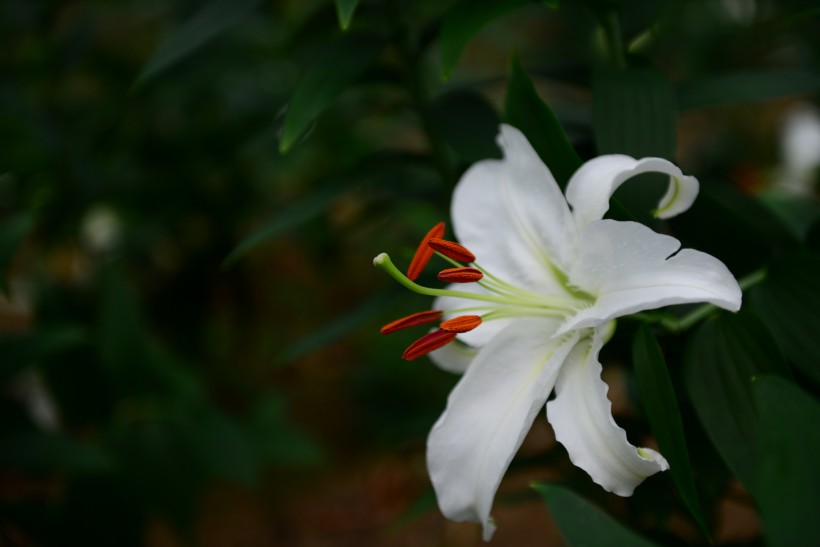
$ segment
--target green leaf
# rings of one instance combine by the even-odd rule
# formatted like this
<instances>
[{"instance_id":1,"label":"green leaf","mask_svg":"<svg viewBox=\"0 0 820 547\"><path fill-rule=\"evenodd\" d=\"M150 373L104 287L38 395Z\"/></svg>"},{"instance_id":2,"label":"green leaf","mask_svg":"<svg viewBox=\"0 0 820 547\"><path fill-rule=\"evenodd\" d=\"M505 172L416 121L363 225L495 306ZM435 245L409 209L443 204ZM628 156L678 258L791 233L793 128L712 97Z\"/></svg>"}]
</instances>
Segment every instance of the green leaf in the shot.
<instances>
[{"instance_id":1,"label":"green leaf","mask_svg":"<svg viewBox=\"0 0 820 547\"><path fill-rule=\"evenodd\" d=\"M348 29L352 20L353 14L360 0L335 0L335 3L340 27L343 31Z\"/></svg>"},{"instance_id":2,"label":"green leaf","mask_svg":"<svg viewBox=\"0 0 820 547\"><path fill-rule=\"evenodd\" d=\"M260 0L214 0L204 6L189 19L178 27L155 51L150 58L134 83L135 88L144 84L183 59L237 23L258 4Z\"/></svg>"},{"instance_id":3,"label":"green leaf","mask_svg":"<svg viewBox=\"0 0 820 547\"><path fill-rule=\"evenodd\" d=\"M533 488L539 493L549 508L550 512L567 544L576 547L596 547L605 545L609 547L651 547L655 544L627 528L604 512L567 488L551 484L534 484Z\"/></svg>"},{"instance_id":4,"label":"green leaf","mask_svg":"<svg viewBox=\"0 0 820 547\"><path fill-rule=\"evenodd\" d=\"M346 33L331 42L323 53L307 70L303 78L294 91L286 113L279 148L281 153L286 153L303 134L314 120L318 116L352 83L366 70L383 48L384 40L380 37L371 34L357 33Z\"/></svg>"},{"instance_id":5,"label":"green leaf","mask_svg":"<svg viewBox=\"0 0 820 547\"><path fill-rule=\"evenodd\" d=\"M8 270L14 257L16 250L25 237L30 233L35 224L33 214L26 212L22 212L8 218L0 226L0 289L9 297L9 290L7 276Z\"/></svg>"},{"instance_id":6,"label":"green leaf","mask_svg":"<svg viewBox=\"0 0 820 547\"><path fill-rule=\"evenodd\" d=\"M599 66L593 71L592 90L592 114L597 154L625 154L636 158L659 157L674 161L676 145L677 105L673 87L666 77L656 70L649 68L621 69L609 66ZM656 222L651 215L667 185L668 177L657 174L640 175L620 188L614 196L634 217L649 224Z\"/></svg>"},{"instance_id":7,"label":"green leaf","mask_svg":"<svg viewBox=\"0 0 820 547\"><path fill-rule=\"evenodd\" d=\"M760 202L776 215L784 225L788 227L796 238L801 241L805 240L811 228L820 216L820 205L813 200L803 197L784 192L770 191L759 193Z\"/></svg>"},{"instance_id":8,"label":"green leaf","mask_svg":"<svg viewBox=\"0 0 820 547\"><path fill-rule=\"evenodd\" d=\"M685 214L677 216L669 221L675 235L680 238L684 245L719 257L735 275L742 276L763 267L771 260L775 253L799 245L791 231L767 208L758 201L730 186L716 181L702 180L700 194L690 210Z\"/></svg>"},{"instance_id":9,"label":"green leaf","mask_svg":"<svg viewBox=\"0 0 820 547\"><path fill-rule=\"evenodd\" d=\"M645 68L619 69L608 65L596 67L593 73L592 104L592 114L597 152L601 154L622 153L638 158L651 156L674 160L676 143L677 105L673 87L666 77L657 70Z\"/></svg>"},{"instance_id":10,"label":"green leaf","mask_svg":"<svg viewBox=\"0 0 820 547\"><path fill-rule=\"evenodd\" d=\"M777 374L788 378L790 373L776 341L766 326L752 313L745 311L735 315L721 313L718 317L707 322L699 329L689 345L685 361L686 384L697 415L713 444L733 473L756 498L758 493L756 445L760 427L751 392L753 379L764 374Z\"/></svg>"},{"instance_id":11,"label":"green leaf","mask_svg":"<svg viewBox=\"0 0 820 547\"><path fill-rule=\"evenodd\" d=\"M249 251L268 240L297 227L321 215L340 194L344 191L346 187L333 185L319 188L303 198L287 206L268 220L262 228L244 239L236 246L222 262L222 268L228 268L234 264Z\"/></svg>"},{"instance_id":12,"label":"green leaf","mask_svg":"<svg viewBox=\"0 0 820 547\"><path fill-rule=\"evenodd\" d=\"M815 72L785 71L750 71L707 77L684 84L678 91L678 102L682 110L757 102L770 100L791 95L814 93L820 89L820 75Z\"/></svg>"},{"instance_id":13,"label":"green leaf","mask_svg":"<svg viewBox=\"0 0 820 547\"><path fill-rule=\"evenodd\" d=\"M297 340L287 347L280 356L280 362L287 363L324 347L332 343L358 328L363 324L377 315L395 298L395 293L388 292L374 295L360 305L346 313L320 326L316 330Z\"/></svg>"},{"instance_id":14,"label":"green leaf","mask_svg":"<svg viewBox=\"0 0 820 547\"><path fill-rule=\"evenodd\" d=\"M430 117L434 130L465 160L471 163L485 158L500 158L501 154L495 142L500 122L499 117L487 100L476 92L467 90L456 90L438 97L430 108Z\"/></svg>"},{"instance_id":15,"label":"green leaf","mask_svg":"<svg viewBox=\"0 0 820 547\"><path fill-rule=\"evenodd\" d=\"M508 88L505 100L505 117L508 122L522 131L541 158L549 168L559 185L563 188L571 176L580 166L582 162L566 135L560 123L551 109L539 96L532 81L524 70L517 56L513 56L508 81Z\"/></svg>"},{"instance_id":16,"label":"green leaf","mask_svg":"<svg viewBox=\"0 0 820 547\"><path fill-rule=\"evenodd\" d=\"M759 455L759 500L767 544L775 547L813 544L817 541L818 527L817 517L820 513L820 469L816 458L820 451L820 403L792 383L778 377L766 376L758 379L753 386L754 399L760 418L761 432L758 445Z\"/></svg>"},{"instance_id":17,"label":"green leaf","mask_svg":"<svg viewBox=\"0 0 820 547\"><path fill-rule=\"evenodd\" d=\"M462 0L450 9L443 17L439 39L442 73L443 78L449 78L467 44L478 32L492 21L513 10L529 4L532 0Z\"/></svg>"},{"instance_id":18,"label":"green leaf","mask_svg":"<svg viewBox=\"0 0 820 547\"><path fill-rule=\"evenodd\" d=\"M820 320L820 255L813 253L804 252L785 257L775 262L770 266L765 280L750 291L749 304L766 323L777 340L790 361L795 367L820 386L820 337L817 330Z\"/></svg>"},{"instance_id":19,"label":"green leaf","mask_svg":"<svg viewBox=\"0 0 820 547\"><path fill-rule=\"evenodd\" d=\"M702 512L696 488L677 400L662 352L656 340L646 325L642 325L633 341L633 358L637 380L652 431L664 456L670 464L670 473L680 495L691 514L707 538L709 534Z\"/></svg>"}]
</instances>

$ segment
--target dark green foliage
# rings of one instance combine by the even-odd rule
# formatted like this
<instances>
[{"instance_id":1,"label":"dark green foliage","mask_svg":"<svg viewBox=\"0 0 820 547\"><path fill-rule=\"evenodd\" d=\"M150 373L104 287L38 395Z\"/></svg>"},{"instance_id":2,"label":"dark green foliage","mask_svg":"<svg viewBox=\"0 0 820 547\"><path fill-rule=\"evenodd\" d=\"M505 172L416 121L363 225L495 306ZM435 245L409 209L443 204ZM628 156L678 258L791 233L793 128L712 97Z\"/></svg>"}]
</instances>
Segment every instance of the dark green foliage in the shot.
<instances>
[{"instance_id":1,"label":"dark green foliage","mask_svg":"<svg viewBox=\"0 0 820 547\"><path fill-rule=\"evenodd\" d=\"M709 534L700 504L692 470L677 397L660 347L646 325L639 329L633 344L633 360L638 384L649 421L659 446L670 466L670 473L677 489L692 516L708 539Z\"/></svg>"},{"instance_id":2,"label":"dark green foliage","mask_svg":"<svg viewBox=\"0 0 820 547\"><path fill-rule=\"evenodd\" d=\"M559 185L564 187L572 174L580 167L581 161L564 132L559 121L548 105L541 100L532 81L525 71L517 56L513 56L508 81L507 94L505 100L505 117L507 122L520 129L527 137L540 157L549 167Z\"/></svg>"},{"instance_id":3,"label":"dark green foliage","mask_svg":"<svg viewBox=\"0 0 820 547\"><path fill-rule=\"evenodd\" d=\"M781 124L794 106L818 105L820 46L817 8L808 2L561 1L324 0L315 2L208 1L132 2L0 2L0 477L0 545L155 545L280 544L310 539L356 545L439 545L448 543L424 468L424 440L458 378L422 359L408 364L399 355L425 328L381 336L379 325L433 305L429 297L400 292L370 264L384 250L405 268L425 231L448 216L452 187L473 163L501 155L495 141L501 120L522 130L563 188L583 161L600 154L664 157L700 179L701 192L690 211L663 223L649 217L667 181L649 176L626 182L612 200L609 217L643 222L721 260L744 284L744 303L738 315L695 305L648 311L622 320L601 354L618 422L636 445L658 446L672 468L640 485L631 499L607 494L571 463L562 447L543 438L543 412L495 503L501 544L515 512L523 534L544 523L522 512L531 501L546 519L544 502L569 545L707 545L710 536L732 545L804 545L817 538L820 368L820 236L818 167L788 165ZM760 516L762 532L754 537L725 537L724 506L737 501ZM522 484L521 475L567 484L537 486L538 498ZM420 281L438 288L435 258Z\"/></svg>"},{"instance_id":4,"label":"dark green foliage","mask_svg":"<svg viewBox=\"0 0 820 547\"><path fill-rule=\"evenodd\" d=\"M614 547L651 547L655 544L647 540L619 523L604 512L567 488L552 484L534 484L533 486L547 504L564 538L569 545L591 547L601 545L610 545Z\"/></svg>"}]
</instances>

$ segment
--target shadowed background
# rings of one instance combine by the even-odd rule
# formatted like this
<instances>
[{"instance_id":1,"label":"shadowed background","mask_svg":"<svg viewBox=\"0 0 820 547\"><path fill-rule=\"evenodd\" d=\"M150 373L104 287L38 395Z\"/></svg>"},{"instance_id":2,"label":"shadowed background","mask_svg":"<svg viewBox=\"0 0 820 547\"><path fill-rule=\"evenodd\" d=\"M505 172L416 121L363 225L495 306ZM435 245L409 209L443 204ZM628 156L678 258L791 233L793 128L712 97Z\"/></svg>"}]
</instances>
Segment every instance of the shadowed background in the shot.
<instances>
[{"instance_id":1,"label":"shadowed background","mask_svg":"<svg viewBox=\"0 0 820 547\"><path fill-rule=\"evenodd\" d=\"M820 144L817 8L810 1L554 1L535 2L341 1L4 1L0 13L0 197L0 545L287 545L291 546L476 545L477 528L445 522L435 505L424 462L424 440L457 378L433 367L426 358L407 364L399 355L420 333L377 334L380 324L430 306L429 299L406 293L371 266L374 255L387 250L400 267L408 263L422 234L448 215L450 194L461 172L474 161L499 155L493 139L501 120L530 125L528 136L559 178L573 172L573 154L549 139L536 143L547 103L581 160L609 151L668 157L702 180L704 199L679 221L652 227L673 233L688 245L716 255L740 278L799 248L813 255L784 272L818 270L817 187ZM570 462L541 415L496 499L497 545L556 545L562 541L531 481L560 481L596 501L621 521L666 545L699 545L705 541L666 477L653 477L628 500L606 495ZM684 396L681 412L714 543L757 546L762 541L760 519L748 493L717 456ZM626 321L602 356L616 419L636 442L652 442L630 364L630 341L637 325ZM808 336L779 342L805 390L816 395L820 379ZM616 194L622 213L642 220L664 188L650 178ZM630 69L608 68L606 17L617 16ZM678 388L683 338L661 340ZM785 315L816 331L817 310ZM797 300L820 302L813 289ZM436 284L431 267L423 282Z\"/></svg>"}]
</instances>

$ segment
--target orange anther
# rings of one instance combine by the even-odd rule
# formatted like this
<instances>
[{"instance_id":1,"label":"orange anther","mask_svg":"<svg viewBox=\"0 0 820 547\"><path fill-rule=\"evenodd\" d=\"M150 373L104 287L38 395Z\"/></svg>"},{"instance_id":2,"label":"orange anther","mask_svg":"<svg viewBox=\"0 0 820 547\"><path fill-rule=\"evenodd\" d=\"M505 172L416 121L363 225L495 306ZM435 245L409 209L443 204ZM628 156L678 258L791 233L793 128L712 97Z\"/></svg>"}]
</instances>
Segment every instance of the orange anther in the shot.
<instances>
[{"instance_id":1,"label":"orange anther","mask_svg":"<svg viewBox=\"0 0 820 547\"><path fill-rule=\"evenodd\" d=\"M453 341L456 337L456 333L442 330L438 330L428 334L417 340L406 349L401 357L407 360L413 360L443 347Z\"/></svg>"},{"instance_id":2,"label":"orange anther","mask_svg":"<svg viewBox=\"0 0 820 547\"><path fill-rule=\"evenodd\" d=\"M435 225L423 238L418 247L407 271L407 277L411 280L416 280L419 276L429 261L433 254L433 250L428 246L428 242L434 238L439 238L445 234L445 223L442 221Z\"/></svg>"},{"instance_id":3,"label":"orange anther","mask_svg":"<svg viewBox=\"0 0 820 547\"><path fill-rule=\"evenodd\" d=\"M431 248L447 257L459 262L466 263L470 263L475 261L475 255L463 246L455 242L450 241L438 238L433 238L427 243Z\"/></svg>"},{"instance_id":4,"label":"orange anther","mask_svg":"<svg viewBox=\"0 0 820 547\"><path fill-rule=\"evenodd\" d=\"M440 271L437 278L442 281L458 283L467 283L479 281L483 278L483 273L479 270L475 268L466 267L452 268Z\"/></svg>"},{"instance_id":5,"label":"orange anther","mask_svg":"<svg viewBox=\"0 0 820 547\"><path fill-rule=\"evenodd\" d=\"M440 324L441 329L448 332L459 333L469 332L479 326L482 322L481 317L476 315L464 315L466 316L461 316L445 321Z\"/></svg>"},{"instance_id":6,"label":"orange anther","mask_svg":"<svg viewBox=\"0 0 820 547\"><path fill-rule=\"evenodd\" d=\"M381 328L381 334L389 334L397 331L403 329L419 325L430 323L437 321L442 317L443 313L438 310L429 310L415 313L411 315L404 317L389 323Z\"/></svg>"}]
</instances>

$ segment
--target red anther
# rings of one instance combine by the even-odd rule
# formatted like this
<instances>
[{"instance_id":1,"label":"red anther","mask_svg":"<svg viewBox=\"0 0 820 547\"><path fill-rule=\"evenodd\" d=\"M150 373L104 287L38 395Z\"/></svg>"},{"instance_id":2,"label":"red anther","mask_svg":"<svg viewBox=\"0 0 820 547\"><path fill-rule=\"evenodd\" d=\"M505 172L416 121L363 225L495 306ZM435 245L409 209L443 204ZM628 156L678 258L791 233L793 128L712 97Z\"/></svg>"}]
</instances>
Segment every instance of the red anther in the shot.
<instances>
[{"instance_id":1,"label":"red anther","mask_svg":"<svg viewBox=\"0 0 820 547\"><path fill-rule=\"evenodd\" d=\"M429 310L415 313L389 323L381 328L381 334L389 334L399 330L415 326L434 322L439 320L442 316L444 312L437 310Z\"/></svg>"},{"instance_id":2,"label":"red anther","mask_svg":"<svg viewBox=\"0 0 820 547\"><path fill-rule=\"evenodd\" d=\"M431 248L447 257L459 262L466 263L470 263L475 261L475 255L465 247L455 242L438 238L434 238L429 240L428 244Z\"/></svg>"},{"instance_id":3,"label":"red anther","mask_svg":"<svg viewBox=\"0 0 820 547\"><path fill-rule=\"evenodd\" d=\"M479 269L468 267L463 267L459 268L451 268L440 271L437 278L442 281L458 283L467 283L479 281L483 278L483 274Z\"/></svg>"},{"instance_id":4,"label":"red anther","mask_svg":"<svg viewBox=\"0 0 820 547\"><path fill-rule=\"evenodd\" d=\"M445 321L440 324L440 328L445 331L455 333L462 333L470 331L479 326L482 322L481 317L476 315L464 315L466 316L461 316Z\"/></svg>"},{"instance_id":5,"label":"red anther","mask_svg":"<svg viewBox=\"0 0 820 547\"><path fill-rule=\"evenodd\" d=\"M429 261L433 254L433 250L428 246L428 242L434 238L439 238L445 234L445 223L442 221L435 225L425 236L420 243L410 264L407 271L407 277L413 281L417 279Z\"/></svg>"},{"instance_id":6,"label":"red anther","mask_svg":"<svg viewBox=\"0 0 820 547\"><path fill-rule=\"evenodd\" d=\"M402 355L405 360L413 360L443 347L453 341L456 337L456 333L442 330L436 330L417 340L406 349Z\"/></svg>"}]
</instances>

